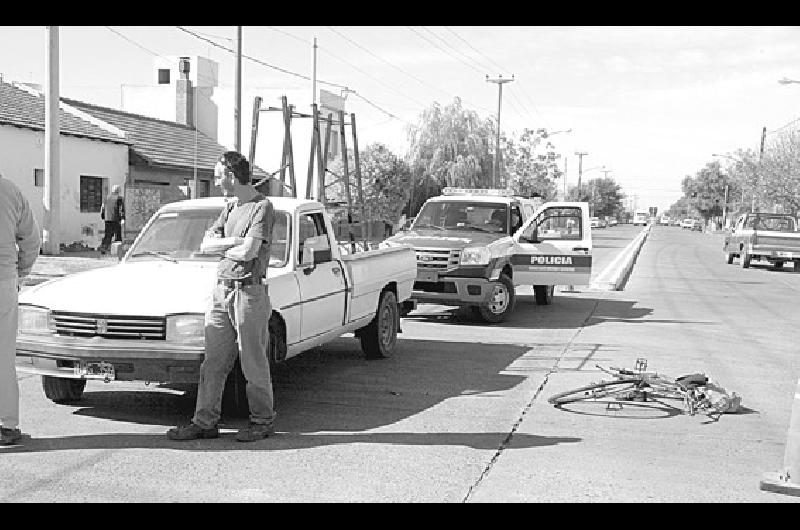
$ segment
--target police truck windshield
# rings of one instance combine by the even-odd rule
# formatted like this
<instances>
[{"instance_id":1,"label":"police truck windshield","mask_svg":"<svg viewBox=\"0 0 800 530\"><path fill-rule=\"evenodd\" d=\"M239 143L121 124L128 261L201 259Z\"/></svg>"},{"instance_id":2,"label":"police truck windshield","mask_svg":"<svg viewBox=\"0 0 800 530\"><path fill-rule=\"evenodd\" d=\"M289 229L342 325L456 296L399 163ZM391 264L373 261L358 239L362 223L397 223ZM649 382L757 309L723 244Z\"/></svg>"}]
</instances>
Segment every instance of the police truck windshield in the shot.
<instances>
[{"instance_id":1,"label":"police truck windshield","mask_svg":"<svg viewBox=\"0 0 800 530\"><path fill-rule=\"evenodd\" d=\"M508 209L506 204L500 203L473 202L465 201L434 201L426 203L417 216L410 230L424 230L428 229L449 230L476 230L491 233L508 233Z\"/></svg>"}]
</instances>

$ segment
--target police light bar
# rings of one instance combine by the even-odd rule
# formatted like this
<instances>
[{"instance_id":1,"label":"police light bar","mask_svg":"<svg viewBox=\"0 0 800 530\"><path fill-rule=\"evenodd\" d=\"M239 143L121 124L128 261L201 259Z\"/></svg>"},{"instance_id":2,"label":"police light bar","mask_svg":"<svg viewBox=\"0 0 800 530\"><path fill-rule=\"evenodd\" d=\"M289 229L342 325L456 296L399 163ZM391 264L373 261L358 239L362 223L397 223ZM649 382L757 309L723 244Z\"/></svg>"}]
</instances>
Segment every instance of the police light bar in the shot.
<instances>
[{"instance_id":1,"label":"police light bar","mask_svg":"<svg viewBox=\"0 0 800 530\"><path fill-rule=\"evenodd\" d=\"M476 189L468 188L446 187L442 190L442 195L469 195L492 196L513 197L513 191L509 189Z\"/></svg>"}]
</instances>

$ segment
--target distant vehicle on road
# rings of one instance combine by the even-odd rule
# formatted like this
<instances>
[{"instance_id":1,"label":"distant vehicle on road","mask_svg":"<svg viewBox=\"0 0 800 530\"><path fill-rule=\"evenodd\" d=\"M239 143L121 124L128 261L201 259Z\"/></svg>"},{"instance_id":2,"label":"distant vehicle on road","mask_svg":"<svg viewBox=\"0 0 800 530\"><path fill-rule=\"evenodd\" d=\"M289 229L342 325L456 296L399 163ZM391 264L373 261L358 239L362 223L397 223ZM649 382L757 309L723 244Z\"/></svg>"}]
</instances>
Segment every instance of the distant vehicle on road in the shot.
<instances>
[{"instance_id":1,"label":"distant vehicle on road","mask_svg":"<svg viewBox=\"0 0 800 530\"><path fill-rule=\"evenodd\" d=\"M691 218L687 218L680 222L680 224L681 228L690 229L694 227L695 220Z\"/></svg>"},{"instance_id":2,"label":"distant vehicle on road","mask_svg":"<svg viewBox=\"0 0 800 530\"><path fill-rule=\"evenodd\" d=\"M618 221L616 218L612 217L613 218L608 219L608 226L616 226L618 225Z\"/></svg>"},{"instance_id":3,"label":"distant vehicle on road","mask_svg":"<svg viewBox=\"0 0 800 530\"><path fill-rule=\"evenodd\" d=\"M665 226L669 226L670 224L670 217L667 215L662 215L659 220L659 225Z\"/></svg>"},{"instance_id":4,"label":"distant vehicle on road","mask_svg":"<svg viewBox=\"0 0 800 530\"><path fill-rule=\"evenodd\" d=\"M742 268L748 268L753 260L767 260L776 268L782 267L785 262L792 261L794 270L800 270L800 234L797 230L797 219L788 214L754 213L746 213L739 217L731 232L726 234L723 244L727 264L732 264L734 257L739 257Z\"/></svg>"},{"instance_id":5,"label":"distant vehicle on road","mask_svg":"<svg viewBox=\"0 0 800 530\"><path fill-rule=\"evenodd\" d=\"M643 209L634 211L633 222L634 226L640 225L645 226L649 223L650 217L649 210Z\"/></svg>"},{"instance_id":6,"label":"distant vehicle on road","mask_svg":"<svg viewBox=\"0 0 800 530\"><path fill-rule=\"evenodd\" d=\"M598 217L590 217L590 224L591 228L600 228L600 221Z\"/></svg>"}]
</instances>

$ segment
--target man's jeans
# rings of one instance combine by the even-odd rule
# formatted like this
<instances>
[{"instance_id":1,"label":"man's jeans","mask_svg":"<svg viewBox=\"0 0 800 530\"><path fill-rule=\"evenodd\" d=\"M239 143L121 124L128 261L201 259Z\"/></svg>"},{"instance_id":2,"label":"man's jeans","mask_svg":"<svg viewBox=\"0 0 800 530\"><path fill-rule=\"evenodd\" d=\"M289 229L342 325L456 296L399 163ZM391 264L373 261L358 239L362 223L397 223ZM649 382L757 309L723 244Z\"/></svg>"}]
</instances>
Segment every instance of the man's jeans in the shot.
<instances>
[{"instance_id":1,"label":"man's jeans","mask_svg":"<svg viewBox=\"0 0 800 530\"><path fill-rule=\"evenodd\" d=\"M13 429L18 428L19 420L19 392L15 364L16 339L18 322L18 287L17 279L0 280L0 422L4 428Z\"/></svg>"},{"instance_id":2,"label":"man's jeans","mask_svg":"<svg viewBox=\"0 0 800 530\"><path fill-rule=\"evenodd\" d=\"M113 238L114 241L121 242L122 240L122 230L120 221L105 221L105 229L104 236L101 243L101 249L107 250L109 249Z\"/></svg>"},{"instance_id":3,"label":"man's jeans","mask_svg":"<svg viewBox=\"0 0 800 530\"><path fill-rule=\"evenodd\" d=\"M220 419L222 395L226 379L238 356L247 385L246 392L249 404L251 423L270 424L275 420L274 401L268 357L269 336L268 323L271 307L266 286L260 284L244 286L240 288L229 288L218 284L214 289L208 309L205 315L205 357L201 366L196 409L192 422L203 428L212 428Z\"/></svg>"}]
</instances>

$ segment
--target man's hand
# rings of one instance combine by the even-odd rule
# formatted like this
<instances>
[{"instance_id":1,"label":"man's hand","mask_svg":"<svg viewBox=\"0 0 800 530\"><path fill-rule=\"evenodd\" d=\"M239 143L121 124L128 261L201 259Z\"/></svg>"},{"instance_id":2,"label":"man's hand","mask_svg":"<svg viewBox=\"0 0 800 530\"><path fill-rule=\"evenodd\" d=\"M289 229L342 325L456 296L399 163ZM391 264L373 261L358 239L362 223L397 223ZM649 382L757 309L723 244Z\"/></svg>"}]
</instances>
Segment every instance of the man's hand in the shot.
<instances>
[{"instance_id":1,"label":"man's hand","mask_svg":"<svg viewBox=\"0 0 800 530\"><path fill-rule=\"evenodd\" d=\"M239 244L241 239L233 237L225 238L215 235L207 234L204 238L199 249L203 253L221 253Z\"/></svg>"}]
</instances>

